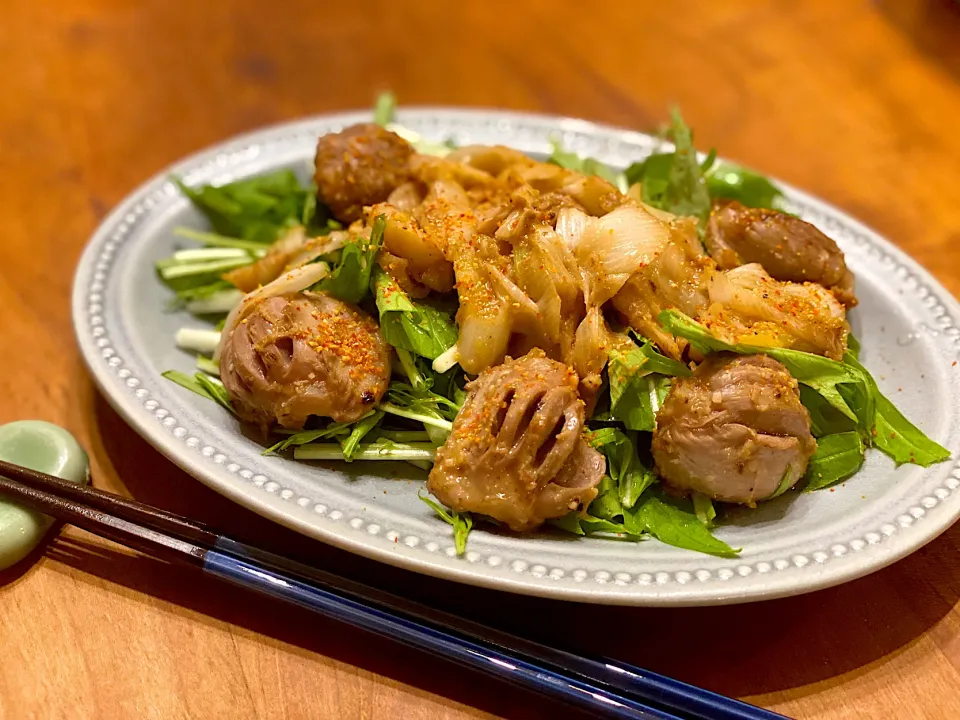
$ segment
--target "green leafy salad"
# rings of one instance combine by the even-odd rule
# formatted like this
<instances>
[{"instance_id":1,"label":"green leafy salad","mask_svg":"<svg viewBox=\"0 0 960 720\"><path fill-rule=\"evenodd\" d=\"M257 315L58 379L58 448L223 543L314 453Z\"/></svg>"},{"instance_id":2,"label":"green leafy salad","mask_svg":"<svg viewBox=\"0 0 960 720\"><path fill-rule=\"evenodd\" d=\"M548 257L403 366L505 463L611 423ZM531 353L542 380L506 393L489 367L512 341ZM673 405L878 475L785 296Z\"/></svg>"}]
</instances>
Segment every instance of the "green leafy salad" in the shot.
<instances>
[{"instance_id":1,"label":"green leafy salad","mask_svg":"<svg viewBox=\"0 0 960 720\"><path fill-rule=\"evenodd\" d=\"M662 149L622 170L578 155L556 144L544 163L503 148L463 148L423 138L395 123L393 97L378 99L373 129L324 155L322 137L313 185L288 168L219 186L178 187L209 222L209 228L177 228L183 247L155 265L159 278L172 292L171 306L202 320L178 331L175 344L196 356L196 372L167 371L163 376L264 430L267 457L282 454L304 461L402 461L430 473L429 493L419 497L451 527L458 554L476 522L521 531L547 527L553 532L660 542L727 558L740 552L713 534L728 505L754 506L795 489L811 493L855 475L871 447L900 463L929 466L950 455L900 413L859 360L859 346L844 317L856 303L848 280L796 276L782 244L797 258L816 252L846 270L833 242L790 213L783 193L766 177L708 154L701 163L690 130L675 110ZM246 361L265 377L286 367L291 387L258 386L232 369ZM280 318L314 330L277 340L269 333ZM247 345L227 345L239 328L251 336ZM570 380L546 382L542 367ZM502 444L508 431L518 433L512 448Z\"/></svg>"}]
</instances>

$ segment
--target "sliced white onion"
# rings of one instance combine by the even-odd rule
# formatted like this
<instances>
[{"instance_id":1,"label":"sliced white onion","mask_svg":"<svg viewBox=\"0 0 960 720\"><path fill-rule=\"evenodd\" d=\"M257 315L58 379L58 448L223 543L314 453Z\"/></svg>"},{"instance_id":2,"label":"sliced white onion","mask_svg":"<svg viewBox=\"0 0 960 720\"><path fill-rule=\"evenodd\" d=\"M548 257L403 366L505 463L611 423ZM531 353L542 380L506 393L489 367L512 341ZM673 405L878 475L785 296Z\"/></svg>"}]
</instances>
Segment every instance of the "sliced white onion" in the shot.
<instances>
[{"instance_id":1,"label":"sliced white onion","mask_svg":"<svg viewBox=\"0 0 960 720\"><path fill-rule=\"evenodd\" d=\"M658 219L665 222L671 222L677 219L677 216L669 212L644 203L640 200L641 207Z\"/></svg>"},{"instance_id":2,"label":"sliced white onion","mask_svg":"<svg viewBox=\"0 0 960 720\"><path fill-rule=\"evenodd\" d=\"M196 315L228 313L242 301L244 294L239 289L228 289L214 293L207 297L197 298L186 303L185 308L188 312Z\"/></svg>"},{"instance_id":3,"label":"sliced white onion","mask_svg":"<svg viewBox=\"0 0 960 720\"><path fill-rule=\"evenodd\" d=\"M581 240L585 232L590 221L590 217L578 208L566 207L559 210L557 215L556 232L560 235L567 247L571 250L575 251Z\"/></svg>"},{"instance_id":4,"label":"sliced white onion","mask_svg":"<svg viewBox=\"0 0 960 720\"><path fill-rule=\"evenodd\" d=\"M590 223L576 249L577 258L585 278L585 292L589 305L600 305L613 297L635 272L654 261L670 240L670 231L667 225L640 207L623 206Z\"/></svg>"},{"instance_id":5,"label":"sliced white onion","mask_svg":"<svg viewBox=\"0 0 960 720\"><path fill-rule=\"evenodd\" d=\"M441 374L447 372L459 363L459 346L455 344L436 358L433 362L432 367L434 371Z\"/></svg>"},{"instance_id":6,"label":"sliced white onion","mask_svg":"<svg viewBox=\"0 0 960 720\"><path fill-rule=\"evenodd\" d=\"M487 367L501 363L508 346L511 330L511 325L505 307L501 312L491 316L475 313L466 315L459 323L459 336L458 345L460 358L459 362L466 372L476 375Z\"/></svg>"}]
</instances>

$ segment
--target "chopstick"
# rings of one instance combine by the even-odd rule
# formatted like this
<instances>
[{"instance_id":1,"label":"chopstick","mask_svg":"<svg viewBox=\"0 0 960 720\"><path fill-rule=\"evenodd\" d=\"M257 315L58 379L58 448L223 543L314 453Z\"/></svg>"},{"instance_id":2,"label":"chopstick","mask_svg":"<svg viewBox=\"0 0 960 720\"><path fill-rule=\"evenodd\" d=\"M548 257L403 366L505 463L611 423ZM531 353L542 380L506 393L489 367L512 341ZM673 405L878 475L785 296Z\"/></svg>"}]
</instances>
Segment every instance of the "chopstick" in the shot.
<instances>
[{"instance_id":1,"label":"chopstick","mask_svg":"<svg viewBox=\"0 0 960 720\"><path fill-rule=\"evenodd\" d=\"M590 658L521 638L303 564L227 537L190 519L97 489L80 485L0 460L0 493L22 504L153 557L191 565L234 584L282 599L535 691L563 700L589 711L596 717L639 718L646 720L766 720L783 716L616 660Z\"/></svg>"}]
</instances>

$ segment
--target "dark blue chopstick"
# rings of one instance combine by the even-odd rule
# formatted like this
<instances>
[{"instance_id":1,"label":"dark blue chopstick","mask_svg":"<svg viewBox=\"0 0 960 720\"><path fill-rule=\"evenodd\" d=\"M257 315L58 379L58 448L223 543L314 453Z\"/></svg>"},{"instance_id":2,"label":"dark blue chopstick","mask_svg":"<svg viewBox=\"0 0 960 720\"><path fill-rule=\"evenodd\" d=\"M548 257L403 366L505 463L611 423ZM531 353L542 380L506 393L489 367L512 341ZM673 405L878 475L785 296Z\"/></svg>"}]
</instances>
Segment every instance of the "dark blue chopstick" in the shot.
<instances>
[{"instance_id":1,"label":"dark blue chopstick","mask_svg":"<svg viewBox=\"0 0 960 720\"><path fill-rule=\"evenodd\" d=\"M553 671L575 676L590 683L602 685L613 692L656 707L682 718L708 718L712 720L776 720L785 716L625 663L607 658L593 658L544 645L488 627L419 603L297 563L287 558L263 551L221 536L214 548L227 556L241 560L247 559L259 567L277 569L295 578L306 580L315 586L344 593L348 599L358 600L368 606L385 611L431 630L453 634L463 641L487 644L500 653L518 653Z\"/></svg>"},{"instance_id":2,"label":"dark blue chopstick","mask_svg":"<svg viewBox=\"0 0 960 720\"><path fill-rule=\"evenodd\" d=\"M512 683L571 703L591 711L598 717L646 720L680 720L680 716L653 708L605 689L563 674L514 654L506 653L482 643L468 641L456 635L386 612L333 592L224 553L212 549L206 553L204 569L211 574L234 583L321 613L327 616L419 649L429 652Z\"/></svg>"},{"instance_id":3,"label":"dark blue chopstick","mask_svg":"<svg viewBox=\"0 0 960 720\"><path fill-rule=\"evenodd\" d=\"M374 632L532 690L561 699L589 710L596 717L680 720L705 717L714 720L766 720L783 716L618 661L588 658L526 640L307 566L225 537L193 521L138 502L0 461L0 491L25 505L151 555L196 566L222 579L302 606L357 627Z\"/></svg>"}]
</instances>

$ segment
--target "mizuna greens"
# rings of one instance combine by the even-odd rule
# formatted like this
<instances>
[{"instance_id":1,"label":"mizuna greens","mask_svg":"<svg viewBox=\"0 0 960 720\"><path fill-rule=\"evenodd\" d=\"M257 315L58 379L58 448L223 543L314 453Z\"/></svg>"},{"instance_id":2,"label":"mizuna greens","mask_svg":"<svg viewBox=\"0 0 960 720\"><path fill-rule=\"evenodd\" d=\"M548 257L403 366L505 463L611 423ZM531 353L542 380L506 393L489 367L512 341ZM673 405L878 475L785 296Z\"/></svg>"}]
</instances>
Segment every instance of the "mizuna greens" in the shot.
<instances>
[{"instance_id":1,"label":"mizuna greens","mask_svg":"<svg viewBox=\"0 0 960 720\"><path fill-rule=\"evenodd\" d=\"M332 272L319 283L318 289L348 303L357 304L369 295L371 279L375 266L375 259L382 243L384 223L382 218L378 218L374 221L370 239L361 238L346 244L340 253L339 261Z\"/></svg>"},{"instance_id":2,"label":"mizuna greens","mask_svg":"<svg viewBox=\"0 0 960 720\"><path fill-rule=\"evenodd\" d=\"M820 399L810 402L816 412L822 412L824 402L855 423L856 432L864 445L875 447L891 457L897 464L908 463L929 466L949 458L948 450L931 440L904 417L880 391L874 379L849 350L841 362L795 350L725 343L713 337L705 327L674 310L663 311L660 317L662 324L675 335L686 338L701 352L722 351L746 355L764 354L779 360L799 382L819 394ZM853 443L847 432L820 435L820 444L827 438L843 436L844 440L832 440L820 459L824 462L842 446L848 451L862 446ZM836 472L834 481L846 475Z\"/></svg>"},{"instance_id":3,"label":"mizuna greens","mask_svg":"<svg viewBox=\"0 0 960 720\"><path fill-rule=\"evenodd\" d=\"M360 308L378 321L380 334L394 355L393 377L383 398L358 419L344 423L313 416L304 429L276 436L264 455L291 453L297 460L404 461L429 471L465 401L467 376L458 364L458 293L411 293L377 261L384 249L385 216L371 218L367 235L346 232L317 199L317 189L302 183L293 171L284 170L219 186L189 187L176 178L172 180L209 221L210 229L177 228L176 237L195 243L156 263L158 277L174 292L173 305L211 322L210 328L184 328L176 335L177 346L198 354L195 375L169 370L164 377L236 414L227 390L219 378L220 326L245 295L223 276L263 260L293 231L331 240L307 260L316 281L306 289L321 292ZM623 341L612 344L600 373L586 439L605 459L606 471L589 506L548 521L557 530L578 535L617 536L633 542L653 538L670 545L730 558L740 552L712 535L718 512L709 496L696 492L681 498L659 479L651 452L651 437L657 428L658 414L673 384L692 375L692 364L665 355L654 342L628 329L617 334ZM907 420L881 392L871 374L858 362L858 345L851 335L842 360L780 347L725 342L701 323L670 307L655 317L661 328L699 354L765 355L778 361L801 386L798 397L810 416L810 430L818 442L802 485L807 492L827 487L856 473L868 448L877 448L897 462L926 466L946 459L949 453ZM695 218L702 237L713 202L725 198L753 208L784 209L784 195L771 181L750 170L717 160L713 151L700 163L690 130L675 110L667 132L674 148L656 152L622 171L567 151L555 141L548 163L582 174L602 178L645 206L678 216ZM453 145L425 140L395 123L395 100L389 93L377 100L375 122L399 134L425 156L445 155ZM421 499L453 529L456 551L463 554L474 519L469 512L456 512L421 494ZM531 314L563 304L558 290L544 286ZM790 488L787 472L772 498Z\"/></svg>"},{"instance_id":4,"label":"mizuna greens","mask_svg":"<svg viewBox=\"0 0 960 720\"><path fill-rule=\"evenodd\" d=\"M386 272L377 266L373 274L373 291L378 312L381 330L387 342L395 348L415 354L433 361L456 344L458 334L456 325L449 313L422 302L414 302Z\"/></svg>"}]
</instances>

